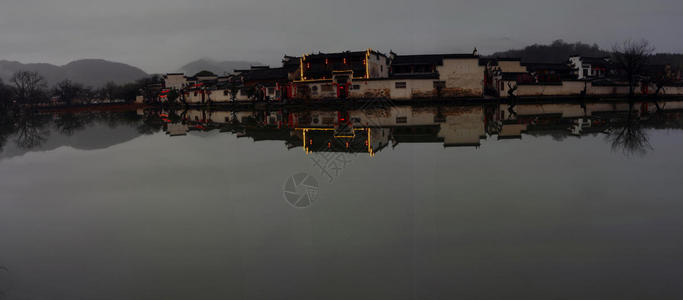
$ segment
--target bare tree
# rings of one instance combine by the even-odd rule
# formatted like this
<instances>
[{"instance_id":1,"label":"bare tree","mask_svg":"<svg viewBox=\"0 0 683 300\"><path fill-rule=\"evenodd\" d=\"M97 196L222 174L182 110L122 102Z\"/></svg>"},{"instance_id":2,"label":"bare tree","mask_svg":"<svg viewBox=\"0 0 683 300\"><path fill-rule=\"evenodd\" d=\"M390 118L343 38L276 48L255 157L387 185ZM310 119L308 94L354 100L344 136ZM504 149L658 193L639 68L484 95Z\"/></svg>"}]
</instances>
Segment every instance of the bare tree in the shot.
<instances>
[{"instance_id":1,"label":"bare tree","mask_svg":"<svg viewBox=\"0 0 683 300\"><path fill-rule=\"evenodd\" d=\"M11 77L10 81L15 85L17 100L25 103L34 102L38 102L44 95L43 91L46 87L46 83L44 78L36 72L26 71L18 71Z\"/></svg>"},{"instance_id":2,"label":"bare tree","mask_svg":"<svg viewBox=\"0 0 683 300\"><path fill-rule=\"evenodd\" d=\"M648 41L644 40L637 41L627 40L620 45L616 45L613 47L612 60L616 65L625 75L628 81L629 87L629 97L633 98L638 77L642 72L647 62L648 58L654 51L654 47L651 46Z\"/></svg>"},{"instance_id":3,"label":"bare tree","mask_svg":"<svg viewBox=\"0 0 683 300\"><path fill-rule=\"evenodd\" d=\"M118 87L114 82L110 81L106 83L104 87L103 87L98 91L98 95L101 99L106 100L112 100L117 97L116 96L118 88Z\"/></svg>"},{"instance_id":4,"label":"bare tree","mask_svg":"<svg viewBox=\"0 0 683 300\"><path fill-rule=\"evenodd\" d=\"M69 105L76 99L83 96L85 90L81 85L73 83L69 80L65 80L58 83L54 91L54 94L60 97L62 101Z\"/></svg>"},{"instance_id":5,"label":"bare tree","mask_svg":"<svg viewBox=\"0 0 683 300\"><path fill-rule=\"evenodd\" d=\"M87 120L73 113L63 113L58 115L56 119L54 120L54 124L60 133L66 136L72 136L76 132L85 128L88 124Z\"/></svg>"}]
</instances>

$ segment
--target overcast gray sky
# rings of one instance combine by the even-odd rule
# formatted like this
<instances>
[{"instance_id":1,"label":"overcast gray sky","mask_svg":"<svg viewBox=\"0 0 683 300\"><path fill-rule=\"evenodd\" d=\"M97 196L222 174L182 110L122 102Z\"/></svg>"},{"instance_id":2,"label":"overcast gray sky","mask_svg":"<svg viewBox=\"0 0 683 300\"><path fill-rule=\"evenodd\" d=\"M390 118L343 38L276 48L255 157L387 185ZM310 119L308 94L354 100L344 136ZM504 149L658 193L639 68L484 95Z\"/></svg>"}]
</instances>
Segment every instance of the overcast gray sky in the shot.
<instances>
[{"instance_id":1,"label":"overcast gray sky","mask_svg":"<svg viewBox=\"0 0 683 300\"><path fill-rule=\"evenodd\" d=\"M195 59L205 57L223 60L254 60L273 65L278 64L283 54L296 55L309 52L347 50L372 48L387 52L391 49L399 53L444 52L470 52L476 46L485 54L535 43L548 43L556 39L596 43L606 48L620 40L645 38L652 42L659 52L682 52L683 0L521 0L517 1L407 0L287 0L56 0L0 0L0 59L61 64L80 58L100 58L133 64L149 72L175 71L183 64Z\"/></svg>"}]
</instances>

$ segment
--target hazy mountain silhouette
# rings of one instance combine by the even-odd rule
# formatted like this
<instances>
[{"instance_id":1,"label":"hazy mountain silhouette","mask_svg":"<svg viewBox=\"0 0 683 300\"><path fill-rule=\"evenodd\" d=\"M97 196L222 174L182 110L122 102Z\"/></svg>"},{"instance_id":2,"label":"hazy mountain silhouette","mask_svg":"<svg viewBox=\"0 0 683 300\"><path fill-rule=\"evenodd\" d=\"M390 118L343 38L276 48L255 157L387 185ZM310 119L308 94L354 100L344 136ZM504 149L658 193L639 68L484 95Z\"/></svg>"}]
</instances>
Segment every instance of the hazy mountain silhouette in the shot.
<instances>
[{"instance_id":1,"label":"hazy mountain silhouette","mask_svg":"<svg viewBox=\"0 0 683 300\"><path fill-rule=\"evenodd\" d=\"M204 70L210 71L216 74L220 75L226 73L232 73L236 69L243 69L251 67L249 66L262 65L258 62L244 61L219 61L208 59L200 59L189 63L181 67L180 71L190 76Z\"/></svg>"},{"instance_id":2,"label":"hazy mountain silhouette","mask_svg":"<svg viewBox=\"0 0 683 300\"><path fill-rule=\"evenodd\" d=\"M0 77L7 83L15 72L23 70L37 72L46 78L48 85L51 86L65 79L82 84L86 86L100 87L110 81L118 84L122 84L134 81L149 76L144 71L136 67L125 64L98 59L84 59L71 62L63 66L58 66L45 63L32 63L24 64L19 62L0 60Z\"/></svg>"}]
</instances>

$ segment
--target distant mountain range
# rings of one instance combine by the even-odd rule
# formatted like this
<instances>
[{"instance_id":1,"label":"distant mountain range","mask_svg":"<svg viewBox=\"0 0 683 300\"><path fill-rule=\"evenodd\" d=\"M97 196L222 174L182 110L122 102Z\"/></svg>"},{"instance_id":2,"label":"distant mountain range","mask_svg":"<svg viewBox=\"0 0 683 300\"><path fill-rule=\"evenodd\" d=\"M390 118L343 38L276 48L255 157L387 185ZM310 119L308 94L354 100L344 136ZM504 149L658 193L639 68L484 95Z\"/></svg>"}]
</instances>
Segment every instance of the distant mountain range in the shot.
<instances>
[{"instance_id":1,"label":"distant mountain range","mask_svg":"<svg viewBox=\"0 0 683 300\"><path fill-rule=\"evenodd\" d=\"M39 73L45 78L49 87L56 85L57 83L66 79L88 86L96 88L104 86L107 82L113 82L117 84L125 84L149 76L146 72L136 67L122 63L108 61L100 59L85 59L72 62L62 66L59 66L47 63L22 63L14 61L0 60L0 78L6 83L8 83L13 74L18 71L33 71ZM207 70L217 74L232 73L236 69L242 69L257 65L262 65L261 63L250 61L220 61L208 59L201 59L191 62L181 67L179 71L191 76L201 71Z\"/></svg>"},{"instance_id":2,"label":"distant mountain range","mask_svg":"<svg viewBox=\"0 0 683 300\"><path fill-rule=\"evenodd\" d=\"M72 62L62 66L58 66L46 63L30 63L26 64L13 61L0 60L0 77L6 84L15 72L23 70L36 72L42 75L46 79L48 86L53 86L57 83L65 79L85 85L97 88L102 86L109 82L113 82L117 84L122 84L134 81L148 76L148 74L139 68L125 64L98 59L85 59Z\"/></svg>"},{"instance_id":3,"label":"distant mountain range","mask_svg":"<svg viewBox=\"0 0 683 300\"><path fill-rule=\"evenodd\" d=\"M126 64L98 59L82 59L61 66L45 63L23 63L12 61L0 60L0 77L6 84L14 73L21 70L34 71L40 73L46 80L49 87L65 79L95 88L101 87L108 82L113 82L117 84L125 84L149 76L146 72L136 67ZM568 57L576 55L596 57L603 56L609 56L610 52L599 48L596 44L592 45L579 42L575 43L566 43L560 39L550 44L546 45L535 44L521 49L496 52L488 57L519 58L526 62L541 62L562 63L567 61ZM196 60L182 66L178 71L190 76L205 70L221 75L227 73L232 73L236 69L247 69L252 66L263 65L254 61L221 61L203 58ZM650 57L649 64L669 64L678 68L683 68L683 54L668 54L660 53Z\"/></svg>"},{"instance_id":4,"label":"distant mountain range","mask_svg":"<svg viewBox=\"0 0 683 300\"><path fill-rule=\"evenodd\" d=\"M258 62L248 61L219 61L208 59L200 59L189 63L181 67L179 71L184 73L189 76L191 76L201 71L207 70L219 75L226 73L232 73L236 69L247 69L251 67L251 66L262 65L262 64Z\"/></svg>"}]
</instances>

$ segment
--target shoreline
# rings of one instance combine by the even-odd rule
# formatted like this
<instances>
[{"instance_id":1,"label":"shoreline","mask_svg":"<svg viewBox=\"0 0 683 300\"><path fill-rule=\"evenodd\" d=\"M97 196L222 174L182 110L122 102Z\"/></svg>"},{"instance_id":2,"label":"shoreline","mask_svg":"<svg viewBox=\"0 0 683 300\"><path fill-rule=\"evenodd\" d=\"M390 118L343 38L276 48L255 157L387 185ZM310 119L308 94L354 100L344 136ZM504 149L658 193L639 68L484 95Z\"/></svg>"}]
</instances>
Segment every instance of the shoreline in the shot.
<instances>
[{"instance_id":1,"label":"shoreline","mask_svg":"<svg viewBox=\"0 0 683 300\"><path fill-rule=\"evenodd\" d=\"M73 112L96 111L123 111L143 108L206 109L215 109L236 108L241 109L250 108L254 109L275 108L309 108L332 107L350 107L407 106L453 105L464 106L504 103L511 104L553 104L564 103L571 104L604 103L643 102L676 101L683 101L683 96L660 96L656 98L650 96L629 98L617 96L611 97L582 97L565 96L553 97L521 97L512 99L508 98L454 98L432 99L420 99L395 101L380 98L374 99L350 99L298 100L285 102L275 101L251 101L219 102L199 104L184 104L180 103L171 105L159 103L126 103L56 106L24 106L24 108L47 112Z\"/></svg>"}]
</instances>

